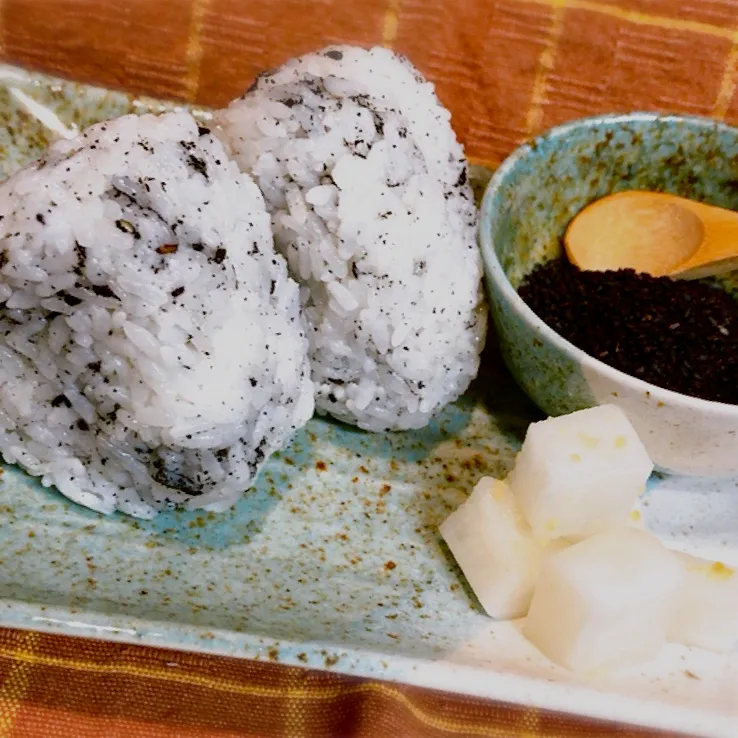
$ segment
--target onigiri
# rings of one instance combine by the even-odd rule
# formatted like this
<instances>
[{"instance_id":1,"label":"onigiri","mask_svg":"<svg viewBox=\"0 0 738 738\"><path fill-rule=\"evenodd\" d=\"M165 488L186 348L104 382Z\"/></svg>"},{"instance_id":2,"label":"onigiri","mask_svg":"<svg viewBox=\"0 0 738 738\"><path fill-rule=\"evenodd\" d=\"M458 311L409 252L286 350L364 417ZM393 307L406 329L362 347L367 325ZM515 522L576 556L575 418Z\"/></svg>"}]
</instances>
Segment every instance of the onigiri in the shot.
<instances>
[{"instance_id":1,"label":"onigiri","mask_svg":"<svg viewBox=\"0 0 738 738\"><path fill-rule=\"evenodd\" d=\"M8 463L15 463L79 503L104 513L118 510L146 517L175 504L218 511L232 504L252 483L264 462L312 416L314 403L297 285L288 275L284 258L274 251L270 222L261 193L251 178L230 161L221 143L186 111L160 115L128 116L95 125L73 139L56 142L43 157L0 184L0 451Z\"/></svg>"},{"instance_id":2,"label":"onigiri","mask_svg":"<svg viewBox=\"0 0 738 738\"><path fill-rule=\"evenodd\" d=\"M438 409L461 395L476 375L486 330L486 310L481 282L482 268L475 237L477 216L464 153L450 125L450 113L440 103L432 87L406 59L386 49L336 46L291 60L279 69L263 73L242 97L214 115L215 129L243 171L256 179L271 215L277 249L286 256L292 276L299 282L309 329L311 363L318 411L371 431L423 428Z\"/></svg>"}]
</instances>

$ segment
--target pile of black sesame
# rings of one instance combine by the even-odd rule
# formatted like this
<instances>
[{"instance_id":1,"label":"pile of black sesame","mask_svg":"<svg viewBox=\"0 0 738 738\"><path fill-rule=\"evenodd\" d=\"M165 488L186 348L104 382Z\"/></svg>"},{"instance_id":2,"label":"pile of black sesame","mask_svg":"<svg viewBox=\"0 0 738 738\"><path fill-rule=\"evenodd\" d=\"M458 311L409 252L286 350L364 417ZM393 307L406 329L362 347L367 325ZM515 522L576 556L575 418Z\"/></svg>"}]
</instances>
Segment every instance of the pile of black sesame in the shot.
<instances>
[{"instance_id":1,"label":"pile of black sesame","mask_svg":"<svg viewBox=\"0 0 738 738\"><path fill-rule=\"evenodd\" d=\"M579 270L564 257L537 267L520 286L519 294L538 316L559 334L590 355L617 369L658 386L696 397L738 405L738 301L724 290L708 282L675 280L665 277L656 278L629 270L596 272Z\"/></svg>"}]
</instances>

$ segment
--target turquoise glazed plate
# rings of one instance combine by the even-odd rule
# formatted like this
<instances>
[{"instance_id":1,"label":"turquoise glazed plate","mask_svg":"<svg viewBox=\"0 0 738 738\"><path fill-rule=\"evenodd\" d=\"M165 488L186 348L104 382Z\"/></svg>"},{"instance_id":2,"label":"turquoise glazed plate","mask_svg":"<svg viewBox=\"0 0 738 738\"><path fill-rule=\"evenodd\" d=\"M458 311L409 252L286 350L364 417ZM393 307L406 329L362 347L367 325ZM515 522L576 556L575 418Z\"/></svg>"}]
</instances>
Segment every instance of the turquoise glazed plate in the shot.
<instances>
[{"instance_id":1,"label":"turquoise glazed plate","mask_svg":"<svg viewBox=\"0 0 738 738\"><path fill-rule=\"evenodd\" d=\"M670 645L655 663L586 683L549 663L520 634L519 622L494 622L485 617L440 539L437 525L463 501L480 475L505 476L535 410L505 372L494 350L489 350L476 386L423 431L375 436L315 418L286 451L270 461L255 489L225 514L172 512L146 522L119 515L105 517L81 508L12 467L6 466L0 484L0 625L57 632L319 668L707 736L735 738L738 721L738 655L717 655ZM0 72L1 165L5 175L38 154L50 139L100 119L128 112L169 108L167 104L53 80L4 67ZM656 479L642 506L645 521L662 539L682 549L738 564L738 494L727 494L713 483Z\"/></svg>"}]
</instances>

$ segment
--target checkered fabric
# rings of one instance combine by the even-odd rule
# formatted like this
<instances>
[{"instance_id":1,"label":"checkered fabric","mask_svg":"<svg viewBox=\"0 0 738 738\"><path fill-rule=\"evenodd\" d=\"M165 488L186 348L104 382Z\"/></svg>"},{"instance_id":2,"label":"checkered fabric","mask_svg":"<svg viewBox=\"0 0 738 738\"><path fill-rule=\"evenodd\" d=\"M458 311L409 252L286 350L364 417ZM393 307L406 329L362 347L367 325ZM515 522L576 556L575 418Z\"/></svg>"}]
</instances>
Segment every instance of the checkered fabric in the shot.
<instances>
[{"instance_id":1,"label":"checkered fabric","mask_svg":"<svg viewBox=\"0 0 738 738\"><path fill-rule=\"evenodd\" d=\"M641 738L658 735L642 729L594 722L557 714L397 685L266 663L91 641L36 633L0 630L0 736L9 738L67 736L78 738L203 738L207 736L253 738L431 738L463 737L512 738Z\"/></svg>"}]
</instances>

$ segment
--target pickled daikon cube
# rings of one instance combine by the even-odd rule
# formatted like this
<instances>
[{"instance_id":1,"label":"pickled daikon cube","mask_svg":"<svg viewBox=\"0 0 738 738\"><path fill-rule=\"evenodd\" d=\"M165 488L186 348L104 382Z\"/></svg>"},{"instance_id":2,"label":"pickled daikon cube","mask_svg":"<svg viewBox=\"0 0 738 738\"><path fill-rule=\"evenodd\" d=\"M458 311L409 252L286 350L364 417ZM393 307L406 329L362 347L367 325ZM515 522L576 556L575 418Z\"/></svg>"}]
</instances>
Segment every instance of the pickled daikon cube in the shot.
<instances>
[{"instance_id":1,"label":"pickled daikon cube","mask_svg":"<svg viewBox=\"0 0 738 738\"><path fill-rule=\"evenodd\" d=\"M597 534L550 556L543 562L524 629L526 637L552 660L576 672L589 674L646 661L654 657L666 641L675 594L683 581L682 569L675 555L650 534L627 526Z\"/></svg>"},{"instance_id":2,"label":"pickled daikon cube","mask_svg":"<svg viewBox=\"0 0 738 738\"><path fill-rule=\"evenodd\" d=\"M526 615L545 549L534 541L529 527L523 518L508 486L502 481L486 477L478 482L469 498L440 525L442 535L468 582L487 614L494 618L504 619Z\"/></svg>"},{"instance_id":3,"label":"pickled daikon cube","mask_svg":"<svg viewBox=\"0 0 738 738\"><path fill-rule=\"evenodd\" d=\"M636 500L643 490L654 466L637 434L622 410L612 405L600 406L533 423L529 428L514 468L507 481L536 538L554 539L560 537L579 540L612 527L625 524Z\"/></svg>"}]
</instances>

